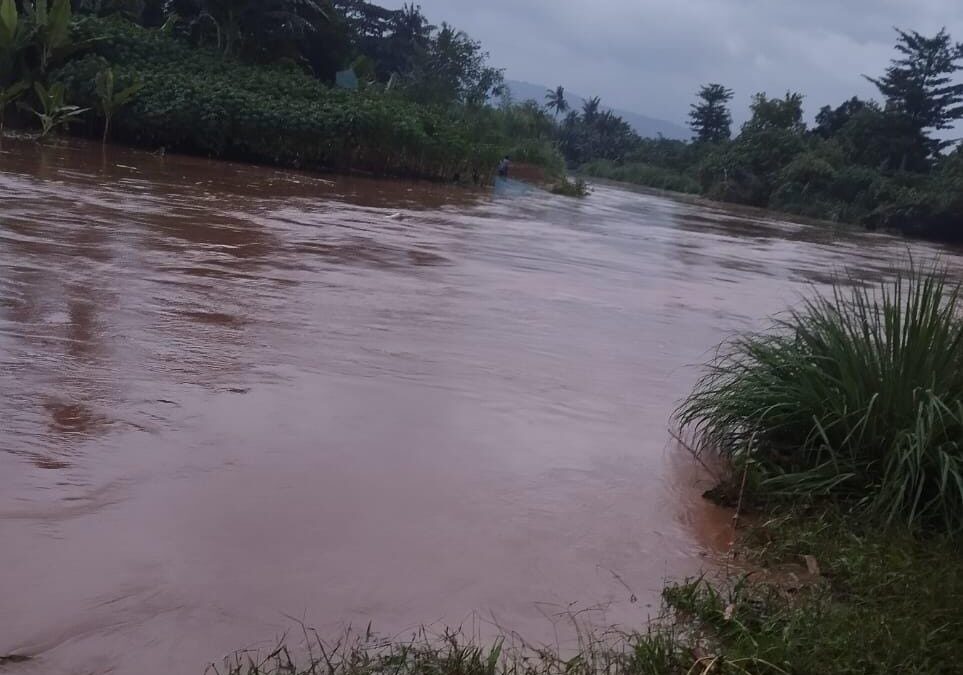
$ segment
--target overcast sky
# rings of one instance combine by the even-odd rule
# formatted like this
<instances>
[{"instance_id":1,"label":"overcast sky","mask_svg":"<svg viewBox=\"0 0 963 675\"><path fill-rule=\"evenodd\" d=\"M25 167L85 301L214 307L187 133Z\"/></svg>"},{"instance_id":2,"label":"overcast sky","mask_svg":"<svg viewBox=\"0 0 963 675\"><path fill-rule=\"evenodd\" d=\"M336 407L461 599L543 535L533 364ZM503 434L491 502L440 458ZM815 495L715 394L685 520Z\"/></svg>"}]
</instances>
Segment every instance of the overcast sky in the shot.
<instances>
[{"instance_id":1,"label":"overcast sky","mask_svg":"<svg viewBox=\"0 0 963 675\"><path fill-rule=\"evenodd\" d=\"M894 53L895 26L931 34L946 26L955 39L963 41L963 0L419 0L427 17L436 25L444 19L483 43L494 65L505 69L507 78L554 86L558 84L586 96L598 95L609 105L684 124L694 93L702 82L720 82L735 90L733 109L737 122L743 121L751 94L760 91L779 96L789 89L805 93L807 113L811 118L822 104L837 104L852 95L873 96L876 90L860 74L880 75ZM400 7L403 0L381 0L383 6Z\"/></svg>"}]
</instances>

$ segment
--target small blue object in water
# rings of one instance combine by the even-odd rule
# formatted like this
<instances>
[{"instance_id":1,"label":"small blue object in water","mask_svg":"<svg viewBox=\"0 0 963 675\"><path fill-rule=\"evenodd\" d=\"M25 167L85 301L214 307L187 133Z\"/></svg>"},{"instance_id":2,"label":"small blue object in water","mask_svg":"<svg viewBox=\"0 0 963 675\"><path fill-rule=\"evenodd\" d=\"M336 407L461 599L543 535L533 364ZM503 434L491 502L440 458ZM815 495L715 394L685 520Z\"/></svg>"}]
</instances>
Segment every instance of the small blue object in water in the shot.
<instances>
[{"instance_id":1,"label":"small blue object in water","mask_svg":"<svg viewBox=\"0 0 963 675\"><path fill-rule=\"evenodd\" d=\"M497 196L519 196L527 194L533 190L532 186L524 182L508 178L496 177L494 183L494 194Z\"/></svg>"}]
</instances>

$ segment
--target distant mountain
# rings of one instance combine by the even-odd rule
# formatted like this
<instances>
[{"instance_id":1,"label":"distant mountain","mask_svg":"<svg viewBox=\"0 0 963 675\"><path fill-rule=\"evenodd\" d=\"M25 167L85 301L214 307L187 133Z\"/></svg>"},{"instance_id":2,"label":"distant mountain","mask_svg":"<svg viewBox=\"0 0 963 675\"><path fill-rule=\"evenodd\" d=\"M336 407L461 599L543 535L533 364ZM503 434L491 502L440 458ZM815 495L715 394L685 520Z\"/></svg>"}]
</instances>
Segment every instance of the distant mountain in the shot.
<instances>
[{"instance_id":1,"label":"distant mountain","mask_svg":"<svg viewBox=\"0 0 963 675\"><path fill-rule=\"evenodd\" d=\"M665 120L649 117L641 114L623 110L610 108L604 105L604 100L601 109L610 110L631 125L640 136L654 138L660 135L672 139L687 139L691 138L691 132L683 126ZM545 103L545 94L550 88L521 81L507 80L505 84L509 87L513 99L518 102L533 99L541 103ZM580 109L587 98L566 89L566 98L573 109Z\"/></svg>"}]
</instances>

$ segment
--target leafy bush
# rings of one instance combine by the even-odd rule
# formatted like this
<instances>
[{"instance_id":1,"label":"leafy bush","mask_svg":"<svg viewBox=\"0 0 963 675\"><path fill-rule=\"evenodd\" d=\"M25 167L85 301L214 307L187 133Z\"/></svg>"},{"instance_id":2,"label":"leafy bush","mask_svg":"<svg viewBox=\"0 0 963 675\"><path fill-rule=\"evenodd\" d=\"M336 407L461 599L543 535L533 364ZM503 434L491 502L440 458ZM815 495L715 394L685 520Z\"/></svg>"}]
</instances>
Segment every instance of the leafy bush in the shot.
<instances>
[{"instance_id":1,"label":"leafy bush","mask_svg":"<svg viewBox=\"0 0 963 675\"><path fill-rule=\"evenodd\" d=\"M738 338L725 348L679 411L681 424L696 431L707 444L750 471L761 494L796 496L830 495L851 501L890 522L897 520L956 532L963 529L963 321L959 318L960 288L949 284L942 272L914 272L876 290L859 288L848 291L838 282L831 296L818 296L776 321L773 330Z\"/></svg>"}]
</instances>

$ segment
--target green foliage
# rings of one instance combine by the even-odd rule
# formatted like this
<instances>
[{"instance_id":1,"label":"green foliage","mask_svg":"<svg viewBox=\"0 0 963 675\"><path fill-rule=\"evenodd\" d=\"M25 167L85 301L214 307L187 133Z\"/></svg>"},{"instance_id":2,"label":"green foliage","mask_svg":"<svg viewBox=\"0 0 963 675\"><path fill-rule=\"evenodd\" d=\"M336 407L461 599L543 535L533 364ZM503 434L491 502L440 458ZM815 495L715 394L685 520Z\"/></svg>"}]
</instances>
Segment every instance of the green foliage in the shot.
<instances>
[{"instance_id":1,"label":"green foliage","mask_svg":"<svg viewBox=\"0 0 963 675\"><path fill-rule=\"evenodd\" d=\"M924 675L961 672L958 655L963 647L963 561L957 541L938 538L920 541L904 530L881 531L866 527L857 518L831 513L772 513L749 531L739 551L746 559L738 565L753 571L748 575L739 574L721 583L698 579L668 587L664 595L671 608L685 619L687 628L731 661L751 662L750 673L848 674L887 675L894 673Z\"/></svg>"},{"instance_id":2,"label":"green foliage","mask_svg":"<svg viewBox=\"0 0 963 675\"><path fill-rule=\"evenodd\" d=\"M377 90L352 92L329 89L312 76L292 66L248 64L214 50L194 48L158 31L143 29L117 16L106 19L85 16L76 23L77 40L93 40L93 52L66 65L55 74L76 102L96 108L100 100L93 84L98 73L109 67L124 87L143 82L137 96L117 112L112 127L113 137L131 143L244 160L310 168L323 168L450 179L457 173L490 175L498 161L519 139L506 131L511 114L488 108L471 111L466 108L432 109Z\"/></svg>"},{"instance_id":3,"label":"green foliage","mask_svg":"<svg viewBox=\"0 0 963 675\"><path fill-rule=\"evenodd\" d=\"M857 114L868 108L878 109L878 105L871 101L864 101L855 96L836 108L829 106L822 107L816 117L816 127L813 132L825 138L833 137Z\"/></svg>"},{"instance_id":4,"label":"green foliage","mask_svg":"<svg viewBox=\"0 0 963 675\"><path fill-rule=\"evenodd\" d=\"M49 4L50 0L32 0L24 3L27 22L31 29L35 46L39 59L39 73L44 76L55 59L62 58L70 53L70 35L72 14L70 0L54 0Z\"/></svg>"},{"instance_id":5,"label":"green foliage","mask_svg":"<svg viewBox=\"0 0 963 675\"><path fill-rule=\"evenodd\" d=\"M48 88L39 82L35 82L34 87L37 100L40 106L40 110L31 109L33 113L39 119L41 126L40 139L45 138L58 128L67 126L70 122L88 110L88 108L65 104L65 86L59 82L53 84Z\"/></svg>"},{"instance_id":6,"label":"green foliage","mask_svg":"<svg viewBox=\"0 0 963 675\"><path fill-rule=\"evenodd\" d=\"M566 170L565 160L556 146L549 140L521 140L512 145L506 154L511 157L513 162L535 165L543 169L547 177L551 178L564 175Z\"/></svg>"},{"instance_id":7,"label":"green foliage","mask_svg":"<svg viewBox=\"0 0 963 675\"><path fill-rule=\"evenodd\" d=\"M622 118L607 110L600 111L598 98L586 102L584 114L580 115L575 111L571 111L557 128L556 133L562 152L572 164L577 165L596 159L620 160L640 142L638 135ZM549 93L557 96L559 91ZM566 101L563 106L566 110L568 105ZM555 107L550 101L549 107Z\"/></svg>"},{"instance_id":8,"label":"green foliage","mask_svg":"<svg viewBox=\"0 0 963 675\"><path fill-rule=\"evenodd\" d=\"M853 98L836 107L822 107L812 134L805 131L801 94L789 92L782 98L772 99L758 93L751 103L752 115L735 139L688 143L663 139L638 139L628 135L600 136L586 120L600 117L594 109L583 116L571 112L558 128L559 144L567 159L586 174L675 191L701 193L713 199L770 208L833 221L861 224L867 227L902 231L906 235L963 242L963 181L958 174L945 170L942 156L932 154L925 135L904 112L891 105L885 109L873 102ZM721 85L707 85L692 110L699 118L712 112L712 127L723 128L728 90Z\"/></svg>"},{"instance_id":9,"label":"green foliage","mask_svg":"<svg viewBox=\"0 0 963 675\"><path fill-rule=\"evenodd\" d=\"M800 93L787 92L783 99L769 99L765 93L757 93L753 98L750 108L752 115L743 127L743 132L754 133L775 130L785 131L795 133L801 133L805 131L802 105L803 97Z\"/></svg>"},{"instance_id":10,"label":"green foliage","mask_svg":"<svg viewBox=\"0 0 963 675\"><path fill-rule=\"evenodd\" d=\"M679 412L681 424L699 434L705 443L754 473L761 494L801 497L828 496L848 501L886 522L958 532L963 529L963 322L960 317L960 287L948 283L943 273L915 271L875 290L838 283L830 296L817 296L778 320L771 331L737 338L722 351Z\"/></svg>"},{"instance_id":11,"label":"green foliage","mask_svg":"<svg viewBox=\"0 0 963 675\"><path fill-rule=\"evenodd\" d=\"M70 32L72 18L70 0L27 0L22 3L23 11L19 11L15 0L0 0L0 87L7 87L14 83L41 80L46 76L49 67L72 54L75 46L72 42Z\"/></svg>"},{"instance_id":12,"label":"green foliage","mask_svg":"<svg viewBox=\"0 0 963 675\"><path fill-rule=\"evenodd\" d=\"M70 36L71 8L69 0L53 0L52 6L45 0L24 1L22 15L14 0L0 0L0 133L4 128L6 108L33 87L40 110L24 106L36 116L41 126L41 137L46 137L56 128L64 126L84 111L65 103L63 86L44 86L44 79L48 67L57 59L67 56L73 47Z\"/></svg>"},{"instance_id":13,"label":"green foliage","mask_svg":"<svg viewBox=\"0 0 963 675\"><path fill-rule=\"evenodd\" d=\"M19 14L14 0L3 0L0 3L0 50L6 51L11 50L17 35L19 24Z\"/></svg>"},{"instance_id":14,"label":"green foliage","mask_svg":"<svg viewBox=\"0 0 963 675\"><path fill-rule=\"evenodd\" d=\"M6 87L20 80L24 80L28 74L28 68L23 62L24 53L34 35L33 26L27 22L18 10L15 0L0 0L0 86Z\"/></svg>"},{"instance_id":15,"label":"green foliage","mask_svg":"<svg viewBox=\"0 0 963 675\"><path fill-rule=\"evenodd\" d=\"M714 198L759 206L766 206L778 184L780 175L806 147L806 139L797 129L787 128L759 119L747 124L736 142L716 147L708 153L699 168L700 179L706 193Z\"/></svg>"},{"instance_id":16,"label":"green foliage","mask_svg":"<svg viewBox=\"0 0 963 675\"><path fill-rule=\"evenodd\" d=\"M425 47L419 50L409 70L402 78L403 89L412 100L430 105L446 105L456 101L474 107L485 104L492 93L500 89L503 83L502 71L487 66L488 54L482 50L480 43L471 39L463 32L443 23L440 28L427 42Z\"/></svg>"},{"instance_id":17,"label":"green foliage","mask_svg":"<svg viewBox=\"0 0 963 675\"><path fill-rule=\"evenodd\" d=\"M199 43L214 45L228 55L236 55L243 52L258 56L268 55L272 58L293 56L298 53L298 42L300 38L317 32L322 24L330 19L327 8L314 0L170 0L167 12L176 14L184 20L186 32Z\"/></svg>"},{"instance_id":18,"label":"green foliage","mask_svg":"<svg viewBox=\"0 0 963 675\"><path fill-rule=\"evenodd\" d=\"M118 109L131 101L144 86L142 81L135 82L126 87L119 89L115 88L115 81L113 69L109 67L97 73L95 84L99 110L104 117L103 143L106 143L109 133L111 120Z\"/></svg>"},{"instance_id":19,"label":"green foliage","mask_svg":"<svg viewBox=\"0 0 963 675\"><path fill-rule=\"evenodd\" d=\"M731 126L732 120L728 105L733 96L733 91L719 84L703 85L698 94L699 101L691 106L690 116L690 126L695 134L695 141L706 143L714 143L729 140L731 133Z\"/></svg>"}]
</instances>

